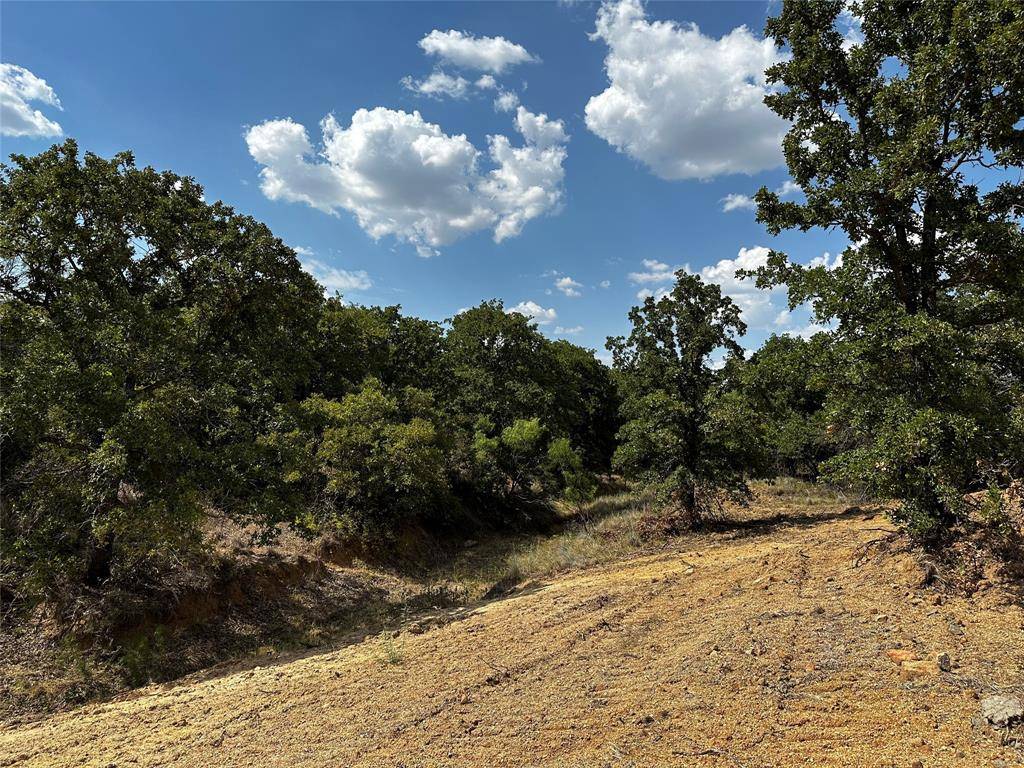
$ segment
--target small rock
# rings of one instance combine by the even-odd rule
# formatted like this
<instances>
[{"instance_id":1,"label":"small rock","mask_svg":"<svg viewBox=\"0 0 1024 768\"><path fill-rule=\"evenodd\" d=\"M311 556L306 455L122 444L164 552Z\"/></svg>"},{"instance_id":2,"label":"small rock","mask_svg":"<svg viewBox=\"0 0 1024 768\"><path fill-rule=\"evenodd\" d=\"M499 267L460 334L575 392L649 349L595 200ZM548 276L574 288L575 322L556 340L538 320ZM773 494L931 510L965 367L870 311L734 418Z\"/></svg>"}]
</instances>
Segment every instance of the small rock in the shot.
<instances>
[{"instance_id":1,"label":"small rock","mask_svg":"<svg viewBox=\"0 0 1024 768\"><path fill-rule=\"evenodd\" d=\"M875 621L880 623L888 621L889 617L885 614L879 614L875 616Z\"/></svg>"},{"instance_id":2,"label":"small rock","mask_svg":"<svg viewBox=\"0 0 1024 768\"><path fill-rule=\"evenodd\" d=\"M944 672L949 672L952 667L951 659L948 653L944 652L936 654L936 662L940 670Z\"/></svg>"},{"instance_id":3,"label":"small rock","mask_svg":"<svg viewBox=\"0 0 1024 768\"><path fill-rule=\"evenodd\" d=\"M984 698L981 703L981 714L985 721L995 728L1008 728L1024 720L1024 704L1018 699L1008 696L997 695Z\"/></svg>"},{"instance_id":4,"label":"small rock","mask_svg":"<svg viewBox=\"0 0 1024 768\"><path fill-rule=\"evenodd\" d=\"M924 768L924 763L920 760L916 760L911 763L911 768Z\"/></svg>"},{"instance_id":5,"label":"small rock","mask_svg":"<svg viewBox=\"0 0 1024 768\"><path fill-rule=\"evenodd\" d=\"M940 672L938 664L934 661L920 660L908 660L902 662L900 672L901 679L906 680L911 680L937 676Z\"/></svg>"},{"instance_id":6,"label":"small rock","mask_svg":"<svg viewBox=\"0 0 1024 768\"><path fill-rule=\"evenodd\" d=\"M901 664L908 661L915 661L919 660L919 656L914 651L905 649L893 649L886 652L886 655L890 660L896 664Z\"/></svg>"},{"instance_id":7,"label":"small rock","mask_svg":"<svg viewBox=\"0 0 1024 768\"><path fill-rule=\"evenodd\" d=\"M463 547L467 549L473 548L477 546L478 542L472 539L464 541Z\"/></svg>"}]
</instances>

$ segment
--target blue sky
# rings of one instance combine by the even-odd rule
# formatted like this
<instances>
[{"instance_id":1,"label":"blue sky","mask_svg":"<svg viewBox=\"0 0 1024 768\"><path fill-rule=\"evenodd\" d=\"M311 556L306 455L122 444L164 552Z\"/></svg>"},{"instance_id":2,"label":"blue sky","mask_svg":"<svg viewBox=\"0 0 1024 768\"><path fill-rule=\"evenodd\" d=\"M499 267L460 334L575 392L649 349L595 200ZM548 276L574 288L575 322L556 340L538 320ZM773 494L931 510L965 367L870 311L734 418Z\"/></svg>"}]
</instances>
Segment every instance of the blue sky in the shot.
<instances>
[{"instance_id":1,"label":"blue sky","mask_svg":"<svg viewBox=\"0 0 1024 768\"><path fill-rule=\"evenodd\" d=\"M410 313L439 320L489 297L534 313L544 333L602 350L606 335L622 333L638 292L665 287L670 269L684 265L722 283L744 308L751 328L746 344L754 347L771 331L805 329L807 313L780 317L785 297L761 294L731 278L737 261L753 265L773 246L806 263L848 245L842 234L817 232L769 237L746 206L724 211L727 195L751 195L761 184L781 189L788 179L777 145L785 126L759 104L765 87L756 73L782 53L762 39L767 3L638 3L632 0L618 5L533 3L206 4L4 3L0 40L4 64L2 153L37 153L67 135L101 156L130 148L140 163L195 177L207 194L265 222L286 242L300 249L309 268L361 304L400 304ZM324 134L319 123L329 114L335 120Z\"/></svg>"}]
</instances>

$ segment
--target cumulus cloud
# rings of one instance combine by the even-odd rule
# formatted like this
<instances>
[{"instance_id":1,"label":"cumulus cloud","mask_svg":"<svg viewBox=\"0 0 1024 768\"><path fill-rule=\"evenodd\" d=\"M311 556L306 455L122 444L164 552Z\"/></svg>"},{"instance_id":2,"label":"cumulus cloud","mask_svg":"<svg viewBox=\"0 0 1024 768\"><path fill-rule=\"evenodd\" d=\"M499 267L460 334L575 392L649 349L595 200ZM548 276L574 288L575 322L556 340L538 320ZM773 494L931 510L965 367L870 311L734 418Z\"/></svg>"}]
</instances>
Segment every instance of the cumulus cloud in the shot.
<instances>
[{"instance_id":1,"label":"cumulus cloud","mask_svg":"<svg viewBox=\"0 0 1024 768\"><path fill-rule=\"evenodd\" d=\"M727 195L721 200L722 204L722 212L728 212L736 210L756 210L756 203L752 197L742 194L732 193Z\"/></svg>"},{"instance_id":2,"label":"cumulus cloud","mask_svg":"<svg viewBox=\"0 0 1024 768\"><path fill-rule=\"evenodd\" d=\"M636 298L642 301L648 298L653 298L657 301L669 294L671 289L663 286L653 290L648 288L642 289L636 293Z\"/></svg>"},{"instance_id":3,"label":"cumulus cloud","mask_svg":"<svg viewBox=\"0 0 1024 768\"><path fill-rule=\"evenodd\" d=\"M406 89L421 95L436 98L448 97L453 98L463 98L469 93L470 83L461 76L453 76L441 70L437 70L422 80L415 80L410 75L402 79L401 83Z\"/></svg>"},{"instance_id":4,"label":"cumulus cloud","mask_svg":"<svg viewBox=\"0 0 1024 768\"><path fill-rule=\"evenodd\" d=\"M517 93L510 91L506 91L502 90L494 100L494 110L502 112L512 112L519 104L519 98Z\"/></svg>"},{"instance_id":5,"label":"cumulus cloud","mask_svg":"<svg viewBox=\"0 0 1024 768\"><path fill-rule=\"evenodd\" d=\"M554 286L566 296L572 298L578 297L582 295L580 289L583 285L566 275L556 280Z\"/></svg>"},{"instance_id":6,"label":"cumulus cloud","mask_svg":"<svg viewBox=\"0 0 1024 768\"><path fill-rule=\"evenodd\" d=\"M718 284L742 311L744 321L751 326L765 326L777 318L778 308L774 302L784 295L784 290L774 289L770 291L758 289L753 278L738 278L735 273L739 270L753 270L766 265L770 249L761 245L748 248L741 247L735 259L723 259L714 264L701 268L697 274L706 282Z\"/></svg>"},{"instance_id":7,"label":"cumulus cloud","mask_svg":"<svg viewBox=\"0 0 1024 768\"><path fill-rule=\"evenodd\" d=\"M476 87L483 90L489 90L496 89L498 86L496 79L490 74L484 74L475 83Z\"/></svg>"},{"instance_id":8,"label":"cumulus cloud","mask_svg":"<svg viewBox=\"0 0 1024 768\"><path fill-rule=\"evenodd\" d=\"M656 260L646 259L642 262L644 267L644 271L628 273L628 279L636 285L665 282L674 282L676 268L672 268L667 264Z\"/></svg>"},{"instance_id":9,"label":"cumulus cloud","mask_svg":"<svg viewBox=\"0 0 1024 768\"><path fill-rule=\"evenodd\" d=\"M540 61L523 47L502 37L478 37L463 31L454 30L442 31L435 29L419 41L420 48L429 55L437 56L441 60L457 67L499 74L508 68L520 64Z\"/></svg>"},{"instance_id":10,"label":"cumulus cloud","mask_svg":"<svg viewBox=\"0 0 1024 768\"><path fill-rule=\"evenodd\" d=\"M55 92L45 81L23 67L3 62L0 66L0 134L17 137L49 137L62 135L63 131L59 123L48 118L39 109L33 109L30 104L34 102L61 110L62 106Z\"/></svg>"},{"instance_id":11,"label":"cumulus cloud","mask_svg":"<svg viewBox=\"0 0 1024 768\"><path fill-rule=\"evenodd\" d=\"M523 301L505 311L509 314L516 313L521 314L533 320L539 325L547 325L557 319L557 311L553 308L545 308L531 300Z\"/></svg>"},{"instance_id":12,"label":"cumulus cloud","mask_svg":"<svg viewBox=\"0 0 1024 768\"><path fill-rule=\"evenodd\" d=\"M341 126L332 114L321 120L322 148L316 157L305 127L289 119L270 120L250 128L245 136L250 154L261 166L261 189L269 199L304 203L331 214L347 210L374 240L389 235L414 246L425 257L473 232L490 229L496 242L518 235L527 221L558 208L562 196L567 139L561 122L520 108L514 122L525 143L515 147L505 135L489 135L487 154L477 149L464 134L446 135L438 125L425 121L417 110L411 113L379 107L356 110L348 127ZM493 166L489 171L480 168L487 158Z\"/></svg>"},{"instance_id":13,"label":"cumulus cloud","mask_svg":"<svg viewBox=\"0 0 1024 768\"><path fill-rule=\"evenodd\" d=\"M727 212L744 209L751 210L756 210L757 206L756 201L750 196L743 194L735 193L731 193L722 198L722 211ZM784 197L793 195L802 192L801 187L791 180L786 179L775 191L779 197Z\"/></svg>"},{"instance_id":14,"label":"cumulus cloud","mask_svg":"<svg viewBox=\"0 0 1024 768\"><path fill-rule=\"evenodd\" d=\"M300 260L302 267L316 279L325 288L325 292L329 294L336 292L344 294L353 291L365 291L372 287L373 284L366 270L350 271L334 267L314 258L305 257Z\"/></svg>"},{"instance_id":15,"label":"cumulus cloud","mask_svg":"<svg viewBox=\"0 0 1024 768\"><path fill-rule=\"evenodd\" d=\"M576 335L582 332L584 328L580 325L576 325L578 326L568 327L556 326L554 331L556 335L562 335L566 336L571 335Z\"/></svg>"},{"instance_id":16,"label":"cumulus cloud","mask_svg":"<svg viewBox=\"0 0 1024 768\"><path fill-rule=\"evenodd\" d=\"M599 287L603 288L601 289L606 289L610 288L611 284L611 280L604 280L599 283Z\"/></svg>"},{"instance_id":17,"label":"cumulus cloud","mask_svg":"<svg viewBox=\"0 0 1024 768\"><path fill-rule=\"evenodd\" d=\"M593 39L602 41L609 47L604 63L610 86L589 100L584 113L587 127L618 150L645 164L654 173L664 179L708 178L727 173L753 173L782 164L781 141L789 125L764 106L763 99L768 90L763 71L786 56L768 39L759 38L742 26L718 39L704 35L695 24L681 25L668 21L649 21L639 0L604 3L599 11Z\"/></svg>"}]
</instances>

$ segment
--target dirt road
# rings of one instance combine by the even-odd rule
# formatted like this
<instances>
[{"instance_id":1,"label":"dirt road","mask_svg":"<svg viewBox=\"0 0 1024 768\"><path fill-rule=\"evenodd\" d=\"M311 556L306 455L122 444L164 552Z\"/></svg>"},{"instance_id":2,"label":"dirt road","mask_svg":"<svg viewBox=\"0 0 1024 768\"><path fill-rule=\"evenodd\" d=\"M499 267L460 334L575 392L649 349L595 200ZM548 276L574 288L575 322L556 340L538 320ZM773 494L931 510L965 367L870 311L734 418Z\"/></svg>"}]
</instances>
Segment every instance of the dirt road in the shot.
<instances>
[{"instance_id":1,"label":"dirt road","mask_svg":"<svg viewBox=\"0 0 1024 768\"><path fill-rule=\"evenodd\" d=\"M0 731L0 766L416 766L983 766L1024 764L1024 754L973 723L981 697L996 691L1024 694L1024 609L996 589L974 597L942 599L915 586L921 572L908 555L886 554L855 567L861 544L878 537L884 519L854 513L683 541L678 548L561 577L460 614L441 624L305 657L283 658L209 679L147 688L128 699L86 707L37 723ZM919 664L917 680L886 654L899 648L926 661L947 652L949 672Z\"/></svg>"}]
</instances>

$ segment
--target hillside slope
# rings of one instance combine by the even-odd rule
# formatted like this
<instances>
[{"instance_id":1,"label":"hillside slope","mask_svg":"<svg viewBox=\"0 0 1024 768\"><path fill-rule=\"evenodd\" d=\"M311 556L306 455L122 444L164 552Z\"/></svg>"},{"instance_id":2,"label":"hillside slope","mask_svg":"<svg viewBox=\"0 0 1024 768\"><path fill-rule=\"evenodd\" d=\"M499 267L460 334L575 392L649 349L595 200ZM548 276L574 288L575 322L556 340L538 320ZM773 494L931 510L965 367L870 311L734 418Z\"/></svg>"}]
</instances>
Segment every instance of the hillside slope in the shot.
<instances>
[{"instance_id":1,"label":"hillside slope","mask_svg":"<svg viewBox=\"0 0 1024 768\"><path fill-rule=\"evenodd\" d=\"M511 596L410 626L400 632L335 650L148 688L125 700L85 707L38 723L0 730L0 765L9 766L512 766L979 766L1024 764L1024 753L974 721L982 698L995 693L1024 694L1024 608L995 587L971 598L942 598L920 587L921 571L909 555L863 549L887 527L880 516L854 511L779 523L755 522L727 533L687 538L670 549L524 586ZM898 648L927 661L948 653L949 672L927 663L900 665L886 653Z\"/></svg>"}]
</instances>

